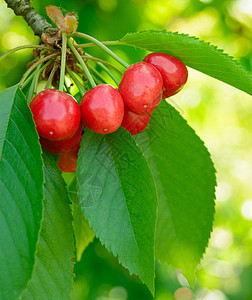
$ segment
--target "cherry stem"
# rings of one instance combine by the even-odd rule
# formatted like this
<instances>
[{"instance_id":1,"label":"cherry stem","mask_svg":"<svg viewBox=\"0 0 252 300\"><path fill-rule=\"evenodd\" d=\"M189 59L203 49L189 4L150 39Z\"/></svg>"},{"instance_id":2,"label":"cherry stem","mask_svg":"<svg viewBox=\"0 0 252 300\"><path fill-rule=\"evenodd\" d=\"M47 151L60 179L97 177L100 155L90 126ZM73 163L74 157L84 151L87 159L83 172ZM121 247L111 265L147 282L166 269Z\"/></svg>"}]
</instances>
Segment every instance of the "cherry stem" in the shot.
<instances>
[{"instance_id":1,"label":"cherry stem","mask_svg":"<svg viewBox=\"0 0 252 300\"><path fill-rule=\"evenodd\" d=\"M68 73L73 80L76 85L77 86L79 90L82 95L83 96L86 92L86 90L82 84L73 73L67 65L66 64L66 68Z\"/></svg>"},{"instance_id":2,"label":"cherry stem","mask_svg":"<svg viewBox=\"0 0 252 300\"><path fill-rule=\"evenodd\" d=\"M87 55L83 55L82 58L83 58L95 61L95 62L99 62L103 64L105 64L109 66L119 73L121 76L122 74L122 72L120 70L110 63L104 60L94 57L93 57L90 55L86 53L85 54Z\"/></svg>"},{"instance_id":3,"label":"cherry stem","mask_svg":"<svg viewBox=\"0 0 252 300\"><path fill-rule=\"evenodd\" d=\"M54 65L51 71L46 84L44 89L47 89L51 87L51 84L56 71L58 67L56 63L54 63Z\"/></svg>"},{"instance_id":4,"label":"cherry stem","mask_svg":"<svg viewBox=\"0 0 252 300\"><path fill-rule=\"evenodd\" d=\"M36 72L34 71L25 81L22 86L22 90L24 88L30 83L34 76Z\"/></svg>"},{"instance_id":5,"label":"cherry stem","mask_svg":"<svg viewBox=\"0 0 252 300\"><path fill-rule=\"evenodd\" d=\"M102 68L112 79L116 84L118 87L120 82L118 79L103 63L101 63L99 59L94 61L96 62L96 64ZM86 52L86 56L91 59L92 59L92 56L87 53Z\"/></svg>"},{"instance_id":6,"label":"cherry stem","mask_svg":"<svg viewBox=\"0 0 252 300\"><path fill-rule=\"evenodd\" d=\"M95 63L102 68L112 79L116 84L118 87L120 82L118 79L108 68L101 63L97 62ZM106 80L105 81L106 83Z\"/></svg>"},{"instance_id":7,"label":"cherry stem","mask_svg":"<svg viewBox=\"0 0 252 300\"><path fill-rule=\"evenodd\" d=\"M39 75L40 77L40 75L44 70L45 68L46 70L47 66L49 66L52 62L54 60L50 59L48 62L43 65L39 71L38 77Z\"/></svg>"},{"instance_id":8,"label":"cherry stem","mask_svg":"<svg viewBox=\"0 0 252 300\"><path fill-rule=\"evenodd\" d=\"M106 83L106 79L92 66L89 64L89 66L91 70L94 74L96 77L97 78L101 81L105 83Z\"/></svg>"},{"instance_id":9,"label":"cherry stem","mask_svg":"<svg viewBox=\"0 0 252 300\"><path fill-rule=\"evenodd\" d=\"M47 56L42 59L41 59L32 65L25 73L22 77L22 78L19 84L20 89L21 89L24 82L27 77L32 71L33 70L39 65L44 62L52 58L56 57L60 55L59 51L58 53L54 53Z\"/></svg>"},{"instance_id":10,"label":"cherry stem","mask_svg":"<svg viewBox=\"0 0 252 300\"><path fill-rule=\"evenodd\" d=\"M0 55L0 60L2 59L9 54L13 53L19 50L31 48L37 48L41 49L54 50L51 48L46 46L38 45L23 45L12 49L5 53L1 56Z\"/></svg>"},{"instance_id":11,"label":"cherry stem","mask_svg":"<svg viewBox=\"0 0 252 300\"><path fill-rule=\"evenodd\" d=\"M34 73L36 75L33 78L32 82L29 89L27 97L28 104L30 103L33 97L36 93L37 87L37 83L40 72L41 67L41 63L40 65L38 65Z\"/></svg>"},{"instance_id":12,"label":"cherry stem","mask_svg":"<svg viewBox=\"0 0 252 300\"><path fill-rule=\"evenodd\" d=\"M71 93L70 88L69 88L65 77L64 84L64 86L67 93L71 95Z\"/></svg>"},{"instance_id":13,"label":"cherry stem","mask_svg":"<svg viewBox=\"0 0 252 300\"><path fill-rule=\"evenodd\" d=\"M76 32L74 36L81 37L92 42L98 46L106 52L111 56L118 62L126 68L130 67L128 66L130 65L125 62L112 51L102 43L96 39L91 36L88 35L83 33Z\"/></svg>"},{"instance_id":14,"label":"cherry stem","mask_svg":"<svg viewBox=\"0 0 252 300\"><path fill-rule=\"evenodd\" d=\"M63 91L64 84L65 72L66 59L67 43L67 34L66 32L62 32L62 47L61 62L60 75L59 90L62 91Z\"/></svg>"},{"instance_id":15,"label":"cherry stem","mask_svg":"<svg viewBox=\"0 0 252 300\"><path fill-rule=\"evenodd\" d=\"M74 46L70 40L69 38L68 40L68 45L76 57L82 67L82 68L90 83L92 87L92 88L96 87L96 83L95 82L86 65L81 56Z\"/></svg>"},{"instance_id":16,"label":"cherry stem","mask_svg":"<svg viewBox=\"0 0 252 300\"><path fill-rule=\"evenodd\" d=\"M118 41L102 41L101 43L104 45L124 45L124 44ZM97 44L93 43L86 43L82 44L79 44L75 47L81 48L92 47L97 46Z\"/></svg>"},{"instance_id":17,"label":"cherry stem","mask_svg":"<svg viewBox=\"0 0 252 300\"><path fill-rule=\"evenodd\" d=\"M31 85L29 89L27 98L28 102L29 103L36 94L37 92L37 88L40 75L45 68L53 61L51 60L50 59L47 63L42 66L41 64L37 67L34 73L35 76L34 77L32 73L33 79Z\"/></svg>"},{"instance_id":18,"label":"cherry stem","mask_svg":"<svg viewBox=\"0 0 252 300\"><path fill-rule=\"evenodd\" d=\"M107 67L100 63L97 63L97 65L101 67L112 79L116 84L118 87L120 82L118 79Z\"/></svg>"}]
</instances>

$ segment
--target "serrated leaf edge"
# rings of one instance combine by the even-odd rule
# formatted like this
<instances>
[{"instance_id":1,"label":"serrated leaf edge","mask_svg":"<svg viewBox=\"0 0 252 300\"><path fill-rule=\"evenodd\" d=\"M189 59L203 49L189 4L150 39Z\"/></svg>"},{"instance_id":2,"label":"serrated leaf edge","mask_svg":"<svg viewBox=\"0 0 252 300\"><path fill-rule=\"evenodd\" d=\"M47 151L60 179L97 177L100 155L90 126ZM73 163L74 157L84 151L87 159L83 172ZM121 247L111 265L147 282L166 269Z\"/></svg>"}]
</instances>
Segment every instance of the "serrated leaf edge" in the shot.
<instances>
[{"instance_id":1,"label":"serrated leaf edge","mask_svg":"<svg viewBox=\"0 0 252 300\"><path fill-rule=\"evenodd\" d=\"M179 111L176 108L166 101L167 104L172 106L173 108L179 115L184 124L188 126L198 138L201 143L204 147L207 154L209 154L209 157L212 162L212 166L214 173L214 185L213 198L214 202L213 211L213 216L215 216L216 206L216 195L217 179L216 175L217 173L211 154L208 149L205 143L196 132L189 124L187 120L183 118L183 117ZM210 230L207 238L207 242L203 252L202 253L199 261L198 264L195 269L195 274L193 275L196 275L197 269L198 266L199 268L200 263L202 260L205 254L208 247L210 238L213 231L214 217L213 217L211 225L211 230ZM171 266L174 268L174 266L162 261L155 256L155 259L159 262L166 265ZM176 231L173 222L172 223L173 227L176 234ZM193 286L193 282L189 282L189 284ZM183 272L181 273L187 273L185 272L181 271ZM147 134L148 136L148 131Z\"/></svg>"},{"instance_id":2,"label":"serrated leaf edge","mask_svg":"<svg viewBox=\"0 0 252 300\"><path fill-rule=\"evenodd\" d=\"M138 34L143 34L150 33L160 35L165 35L180 36L199 43L199 44L203 44L209 47L212 51L216 52L221 56L241 70L247 78L248 77L251 81L252 79L252 74L246 69L232 56L224 52L224 50L217 47L217 46L213 45L209 42L207 42L195 36L190 36L192 35L177 32L173 32L164 30L162 31L149 30L147 31L141 31L129 33L128 33L121 39L117 41L121 44L122 44L138 48L145 50L149 50L144 47L138 46L123 41L128 37L128 36Z\"/></svg>"},{"instance_id":3,"label":"serrated leaf edge","mask_svg":"<svg viewBox=\"0 0 252 300\"><path fill-rule=\"evenodd\" d=\"M109 252L113 254L113 255L118 261L120 265L124 267L128 271L130 276L134 275L140 278L140 279L144 285L146 285L139 274L134 273L130 271L128 267L124 264L122 260L120 259L119 254L116 254L110 245L106 245L106 243L102 237L99 230L95 230L92 225L85 213L85 209L81 207L81 211L83 212L86 219L89 225L93 230L95 234L95 235L100 241L101 245L105 247ZM154 298L155 292L155 238L156 232L157 218L156 216L156 220L155 229L153 250L154 256L154 279L153 290L150 290ZM136 145L139 149L144 157L146 161L151 174L152 174L152 172L150 168L146 158L142 150L135 140L133 139ZM78 177L77 179L77 188L78 190L79 182ZM106 142L108 145L109 150L110 148L108 142L106 138ZM156 188L156 184L153 175L153 180ZM132 230L134 238L135 238L135 236L133 228L132 229ZM112 154L110 153L112 159L114 163L114 160ZM158 205L157 204L156 215L157 216ZM129 212L128 211L129 218L131 221ZM136 239L135 240L138 248L138 245ZM157 187L156 189L156 197L157 195ZM117 173L118 174L117 168L115 167ZM121 186L121 182L119 178L119 180ZM128 210L127 206L126 204L127 212ZM77 164L77 168L78 170L78 166ZM132 224L131 222L131 226L132 228ZM125 195L124 198L125 200ZM115 166L115 162L114 165Z\"/></svg>"},{"instance_id":4,"label":"serrated leaf edge","mask_svg":"<svg viewBox=\"0 0 252 300\"><path fill-rule=\"evenodd\" d=\"M19 298L23 296L22 295L27 289L28 284L32 278L33 276L36 263L37 245L38 247L39 238L42 226L43 216L44 207L43 202L44 204L44 197L42 200L42 216L40 222L40 230L39 228L36 244L36 249L33 256L34 258L34 262L32 271L27 281L26 286L20 293L18 296ZM6 143L8 130L9 124L12 118L13 108L15 104L15 102L13 99L13 103L12 103L10 112L8 120L8 124L7 129L5 133L4 144L1 152L0 159L0 163L1 165L2 158L2 154L4 151L4 150ZM24 94L19 87L19 84L16 85L17 88L15 92L14 94L13 92L14 98L15 98L18 93L19 93L26 99L25 95ZM41 161L43 162L42 155L42 150L40 146L40 153ZM31 120L34 126L35 129L36 127L33 117L32 117ZM45 181L44 171L42 171L43 173L43 186ZM35 130L37 137L38 141L39 140L39 136L37 132L37 130ZM44 196L44 191L43 193L43 198ZM12 87L9 88L13 88L13 85ZM43 166L43 164L42 163L42 168ZM32 116L32 112L31 115Z\"/></svg>"}]
</instances>

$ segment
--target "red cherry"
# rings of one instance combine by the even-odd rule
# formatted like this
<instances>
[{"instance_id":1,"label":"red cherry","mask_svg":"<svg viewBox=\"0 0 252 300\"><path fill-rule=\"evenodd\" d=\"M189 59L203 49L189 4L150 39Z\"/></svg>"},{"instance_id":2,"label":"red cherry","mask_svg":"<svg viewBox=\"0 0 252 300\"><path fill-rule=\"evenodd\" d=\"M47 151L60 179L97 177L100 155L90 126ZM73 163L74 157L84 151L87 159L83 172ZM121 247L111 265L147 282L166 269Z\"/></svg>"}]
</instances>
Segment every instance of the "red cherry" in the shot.
<instances>
[{"instance_id":1,"label":"red cherry","mask_svg":"<svg viewBox=\"0 0 252 300\"><path fill-rule=\"evenodd\" d=\"M61 171L64 172L70 172L68 173L76 172L77 166L77 162L78 156L75 150L73 149L70 150L65 152L62 152L60 155L60 157L58 163L58 165Z\"/></svg>"},{"instance_id":2,"label":"red cherry","mask_svg":"<svg viewBox=\"0 0 252 300\"><path fill-rule=\"evenodd\" d=\"M70 150L60 153L60 157L58 163L58 165L61 171L64 172L70 172L68 173L76 172L77 166L78 153L80 148L80 144L83 135L81 135L75 147Z\"/></svg>"},{"instance_id":3,"label":"red cherry","mask_svg":"<svg viewBox=\"0 0 252 300\"><path fill-rule=\"evenodd\" d=\"M120 126L123 118L124 112L124 105L123 100L118 90L108 84L101 84L90 90L84 95L81 101L80 106L82 118L83 123L89 128L94 131L101 134L106 134L111 133L117 130Z\"/></svg>"},{"instance_id":4,"label":"red cherry","mask_svg":"<svg viewBox=\"0 0 252 300\"><path fill-rule=\"evenodd\" d=\"M79 140L80 135L81 137L83 127L82 124L81 122L76 132L71 136L66 139L62 140L56 141L49 140L42 137L40 137L40 143L43 149L48 152L50 153L57 154L70 150L76 145Z\"/></svg>"},{"instance_id":5,"label":"red cherry","mask_svg":"<svg viewBox=\"0 0 252 300\"><path fill-rule=\"evenodd\" d=\"M80 110L79 106L75 99L70 95L55 89L48 89L41 92L34 97L30 104L31 111L32 111L37 130L40 136L50 140L60 140L65 139L69 137L75 133L79 126L81 117Z\"/></svg>"},{"instance_id":6,"label":"red cherry","mask_svg":"<svg viewBox=\"0 0 252 300\"><path fill-rule=\"evenodd\" d=\"M162 97L163 81L160 73L155 67L150 64L144 62L140 62L132 65L124 72L122 79L119 86L119 90L121 94L126 106L132 111L137 114L147 114L155 109L161 101Z\"/></svg>"},{"instance_id":7,"label":"red cherry","mask_svg":"<svg viewBox=\"0 0 252 300\"><path fill-rule=\"evenodd\" d=\"M147 126L149 122L151 117L151 112L150 114L142 115L138 115L129 110L126 106L125 108L123 121L121 125L123 127L128 131L129 131L131 135L134 135L139 133L143 131Z\"/></svg>"},{"instance_id":8,"label":"red cherry","mask_svg":"<svg viewBox=\"0 0 252 300\"><path fill-rule=\"evenodd\" d=\"M177 93L182 89L185 84L187 80L188 75L188 71L186 67L182 61L176 57L163 53L151 53L144 58L143 61L149 63L153 65L158 69L161 74L163 78L163 92L164 98L169 97Z\"/></svg>"}]
</instances>

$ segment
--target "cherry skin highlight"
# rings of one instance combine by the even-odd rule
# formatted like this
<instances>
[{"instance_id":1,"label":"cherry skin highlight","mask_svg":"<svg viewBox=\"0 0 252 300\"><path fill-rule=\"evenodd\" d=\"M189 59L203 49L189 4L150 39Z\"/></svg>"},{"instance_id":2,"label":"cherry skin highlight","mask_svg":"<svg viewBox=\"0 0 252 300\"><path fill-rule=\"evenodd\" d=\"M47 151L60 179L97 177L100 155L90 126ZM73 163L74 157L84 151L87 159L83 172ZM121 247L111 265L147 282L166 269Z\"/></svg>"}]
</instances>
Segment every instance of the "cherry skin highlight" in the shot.
<instances>
[{"instance_id":1,"label":"cherry skin highlight","mask_svg":"<svg viewBox=\"0 0 252 300\"><path fill-rule=\"evenodd\" d=\"M163 80L163 92L164 98L169 97L177 93L182 89L186 82L188 77L188 71L186 67L182 61L176 57L163 53L151 53L144 58L143 61L149 63L153 65L158 69L162 76Z\"/></svg>"},{"instance_id":2,"label":"cherry skin highlight","mask_svg":"<svg viewBox=\"0 0 252 300\"><path fill-rule=\"evenodd\" d=\"M75 133L79 126L81 117L80 108L78 104L74 98L70 95L55 89L49 89L42 91L33 98L30 104L30 109L31 109L38 133L42 137L51 140L60 140L65 139L69 137Z\"/></svg>"},{"instance_id":3,"label":"cherry skin highlight","mask_svg":"<svg viewBox=\"0 0 252 300\"><path fill-rule=\"evenodd\" d=\"M66 139L62 140L56 141L49 140L42 137L40 137L40 140L39 140L43 150L44 150L50 153L57 154L70 150L79 142L79 139L82 134L82 131L83 127L81 122L76 132L71 136Z\"/></svg>"},{"instance_id":4,"label":"cherry skin highlight","mask_svg":"<svg viewBox=\"0 0 252 300\"><path fill-rule=\"evenodd\" d=\"M124 105L123 100L120 94L117 89L108 84L101 84L88 91L83 97L81 101L80 106L81 111L82 121L87 127L96 132L102 134L106 134L111 133L117 130L121 125L124 113Z\"/></svg>"},{"instance_id":5,"label":"cherry skin highlight","mask_svg":"<svg viewBox=\"0 0 252 300\"><path fill-rule=\"evenodd\" d=\"M131 111L126 107L125 108L123 121L121 125L123 127L128 131L129 131L131 135L134 135L139 133L145 130L149 122L151 117L151 113L144 115L138 115Z\"/></svg>"},{"instance_id":6,"label":"cherry skin highlight","mask_svg":"<svg viewBox=\"0 0 252 300\"><path fill-rule=\"evenodd\" d=\"M133 112L137 114L147 114L153 111L159 104L162 98L163 82L162 76L156 68L150 64L144 62L140 62L132 65L124 72L122 79L119 85L119 90L121 94L126 106Z\"/></svg>"},{"instance_id":7,"label":"cherry skin highlight","mask_svg":"<svg viewBox=\"0 0 252 300\"><path fill-rule=\"evenodd\" d=\"M80 148L80 144L83 135L81 135L76 145L70 150L60 153L60 157L58 163L58 165L61 171L64 172L73 173L71 172L76 172L77 166L78 153Z\"/></svg>"}]
</instances>

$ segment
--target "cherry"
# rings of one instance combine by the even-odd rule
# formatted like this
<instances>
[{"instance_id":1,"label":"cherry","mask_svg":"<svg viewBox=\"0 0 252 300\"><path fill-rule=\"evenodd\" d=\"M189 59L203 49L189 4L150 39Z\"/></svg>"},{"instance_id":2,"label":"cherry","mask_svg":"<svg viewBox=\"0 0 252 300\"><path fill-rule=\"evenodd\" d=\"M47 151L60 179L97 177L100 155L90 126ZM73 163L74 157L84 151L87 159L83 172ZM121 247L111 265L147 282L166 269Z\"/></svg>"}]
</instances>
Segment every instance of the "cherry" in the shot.
<instances>
[{"instance_id":1,"label":"cherry","mask_svg":"<svg viewBox=\"0 0 252 300\"><path fill-rule=\"evenodd\" d=\"M55 141L49 140L42 137L40 137L40 143L43 149L48 152L55 154L59 154L59 153L67 151L72 149L77 143L82 133L82 129L83 129L82 123L80 123L78 128L76 132L71 136L63 140Z\"/></svg>"},{"instance_id":2,"label":"cherry","mask_svg":"<svg viewBox=\"0 0 252 300\"><path fill-rule=\"evenodd\" d=\"M129 131L131 135L134 135L139 133L143 131L147 126L149 122L151 117L151 113L144 115L138 115L131 111L126 107L125 108L123 121L121 125L123 127L128 131Z\"/></svg>"},{"instance_id":3,"label":"cherry","mask_svg":"<svg viewBox=\"0 0 252 300\"><path fill-rule=\"evenodd\" d=\"M76 145L71 149L67 151L60 153L60 157L58 163L58 165L61 171L64 172L70 172L68 173L76 172L77 166L78 153L80 148L80 143L82 139L82 135L81 135Z\"/></svg>"},{"instance_id":4,"label":"cherry","mask_svg":"<svg viewBox=\"0 0 252 300\"><path fill-rule=\"evenodd\" d=\"M126 106L133 112L137 114L147 114L153 111L157 107L160 102L162 98L163 81L160 73L155 67L150 64L144 62L140 62L132 65L124 72L122 79L119 85L119 90L121 94Z\"/></svg>"},{"instance_id":5,"label":"cherry","mask_svg":"<svg viewBox=\"0 0 252 300\"><path fill-rule=\"evenodd\" d=\"M36 126L39 135L47 139L52 140L60 140L65 139L69 137L75 133L79 126L81 117L80 110L79 106L75 99L70 95L55 89L49 89L42 91L35 96L31 102L30 106Z\"/></svg>"},{"instance_id":6,"label":"cherry","mask_svg":"<svg viewBox=\"0 0 252 300\"><path fill-rule=\"evenodd\" d=\"M165 98L169 97L177 93L182 89L185 84L187 80L188 75L188 71L186 67L182 61L176 57L163 53L151 53L144 58L143 61L149 63L153 65L158 69L162 76L163 80L163 94Z\"/></svg>"},{"instance_id":7,"label":"cherry","mask_svg":"<svg viewBox=\"0 0 252 300\"><path fill-rule=\"evenodd\" d=\"M82 98L80 106L82 118L83 123L89 128L94 131L101 134L106 134L111 133L117 130L121 125L124 113L124 105L123 100L118 90L108 84L101 84L88 91Z\"/></svg>"},{"instance_id":8,"label":"cherry","mask_svg":"<svg viewBox=\"0 0 252 300\"><path fill-rule=\"evenodd\" d=\"M70 149L72 150L66 151L61 153L60 156L58 163L58 165L61 171L64 172L68 172L73 173L71 172L76 172L77 166L78 153L77 153L75 149Z\"/></svg>"}]
</instances>

